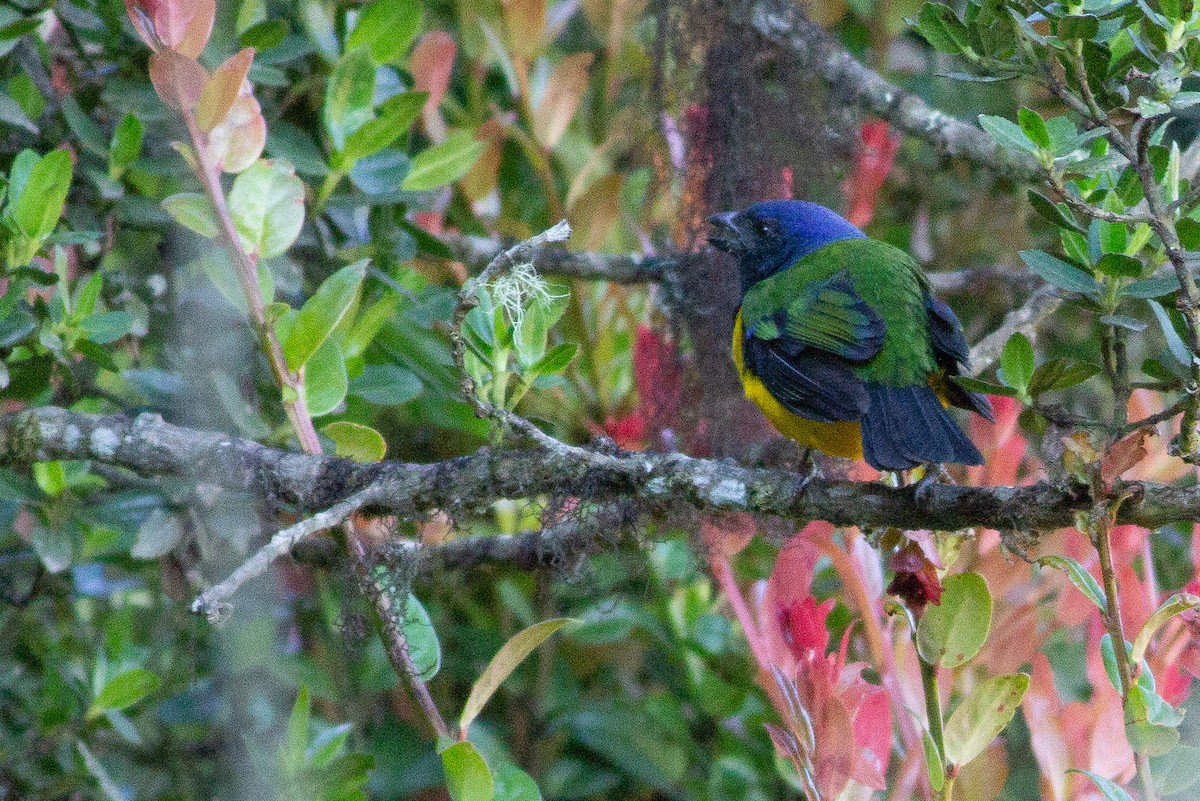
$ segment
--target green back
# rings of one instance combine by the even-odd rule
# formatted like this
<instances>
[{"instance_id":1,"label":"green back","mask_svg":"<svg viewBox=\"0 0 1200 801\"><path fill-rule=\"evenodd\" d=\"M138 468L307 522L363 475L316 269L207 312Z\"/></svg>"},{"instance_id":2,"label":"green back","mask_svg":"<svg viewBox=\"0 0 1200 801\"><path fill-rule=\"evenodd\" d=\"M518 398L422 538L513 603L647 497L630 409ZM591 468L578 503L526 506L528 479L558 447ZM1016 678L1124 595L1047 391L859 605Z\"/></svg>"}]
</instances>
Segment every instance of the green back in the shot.
<instances>
[{"instance_id":1,"label":"green back","mask_svg":"<svg viewBox=\"0 0 1200 801\"><path fill-rule=\"evenodd\" d=\"M743 296L742 315L745 328L761 338L772 339L779 335L779 313L785 311L783 325L787 326L792 318L802 321L811 300L810 287L843 271L848 274L855 293L884 319L888 329L878 355L854 369L863 380L894 386L922 383L936 367L930 342L922 279L919 266L907 253L888 244L868 238L844 240L828 245L804 257L788 268L752 286Z\"/></svg>"}]
</instances>

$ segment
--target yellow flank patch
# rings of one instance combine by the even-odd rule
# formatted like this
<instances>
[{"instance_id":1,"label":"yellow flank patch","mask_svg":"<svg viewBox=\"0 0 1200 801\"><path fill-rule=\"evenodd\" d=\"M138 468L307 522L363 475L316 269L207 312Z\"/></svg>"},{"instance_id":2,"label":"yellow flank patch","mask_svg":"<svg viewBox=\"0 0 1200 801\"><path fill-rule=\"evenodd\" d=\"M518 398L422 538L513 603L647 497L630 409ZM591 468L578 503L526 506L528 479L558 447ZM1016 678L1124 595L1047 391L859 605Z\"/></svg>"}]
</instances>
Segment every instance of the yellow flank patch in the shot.
<instances>
[{"instance_id":1,"label":"yellow flank patch","mask_svg":"<svg viewBox=\"0 0 1200 801\"><path fill-rule=\"evenodd\" d=\"M776 400L758 377L745 368L742 346L743 334L742 318L740 312L736 316L733 334L732 355L743 385L746 396L756 404L775 428L782 434L807 447L814 447L829 455L857 459L862 459L862 447L860 425L856 422L840 422L828 423L809 420L791 413Z\"/></svg>"}]
</instances>

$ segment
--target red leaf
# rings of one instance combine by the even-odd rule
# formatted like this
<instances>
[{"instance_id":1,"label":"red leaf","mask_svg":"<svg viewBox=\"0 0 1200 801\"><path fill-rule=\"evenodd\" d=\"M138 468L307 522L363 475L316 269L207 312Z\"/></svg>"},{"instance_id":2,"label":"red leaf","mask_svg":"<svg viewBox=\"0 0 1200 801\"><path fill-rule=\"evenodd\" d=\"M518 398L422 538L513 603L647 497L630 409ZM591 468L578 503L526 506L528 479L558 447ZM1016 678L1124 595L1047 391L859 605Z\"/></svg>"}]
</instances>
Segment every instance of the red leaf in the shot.
<instances>
[{"instance_id":1,"label":"red leaf","mask_svg":"<svg viewBox=\"0 0 1200 801\"><path fill-rule=\"evenodd\" d=\"M151 56L149 67L150 76L155 89L161 100L170 107L181 112L191 111L196 105L208 78L207 73L201 65L193 59L168 49L160 49Z\"/></svg>"},{"instance_id":2,"label":"red leaf","mask_svg":"<svg viewBox=\"0 0 1200 801\"><path fill-rule=\"evenodd\" d=\"M843 191L848 199L847 219L856 226L863 227L869 223L874 216L879 191L892 169L900 143L899 137L892 134L887 123L879 120L870 120L863 123L860 132L861 147L850 173L843 186Z\"/></svg>"},{"instance_id":3,"label":"red leaf","mask_svg":"<svg viewBox=\"0 0 1200 801\"><path fill-rule=\"evenodd\" d=\"M1101 464L1101 478L1106 486L1144 459L1150 453L1146 443L1158 432L1152 427L1144 427L1114 444L1103 457Z\"/></svg>"},{"instance_id":4,"label":"red leaf","mask_svg":"<svg viewBox=\"0 0 1200 801\"><path fill-rule=\"evenodd\" d=\"M201 131L207 133L225 120L242 91L244 82L253 62L255 52L253 48L246 48L229 58L214 71L205 84L196 107L196 122Z\"/></svg>"},{"instance_id":5,"label":"red leaf","mask_svg":"<svg viewBox=\"0 0 1200 801\"><path fill-rule=\"evenodd\" d=\"M827 619L836 601L831 598L818 605L812 596L807 596L799 600L786 605L778 610L779 622L786 643L798 661L802 661L811 658L813 654L824 654L829 644L830 637L827 627Z\"/></svg>"},{"instance_id":6,"label":"red leaf","mask_svg":"<svg viewBox=\"0 0 1200 801\"><path fill-rule=\"evenodd\" d=\"M646 419L651 433L656 435L677 425L682 399L683 377L674 346L661 338L647 326L638 326L633 353L634 378L640 401L640 411Z\"/></svg>"},{"instance_id":7,"label":"red leaf","mask_svg":"<svg viewBox=\"0 0 1200 801\"><path fill-rule=\"evenodd\" d=\"M456 45L450 34L443 31L433 31L424 35L413 49L410 58L410 68L414 77L414 90L429 93L425 106L426 112L436 109L448 88L457 49Z\"/></svg>"},{"instance_id":8,"label":"red leaf","mask_svg":"<svg viewBox=\"0 0 1200 801\"><path fill-rule=\"evenodd\" d=\"M172 50L192 59L197 58L203 50L211 34L215 13L215 0L125 0L126 11L139 35L154 50Z\"/></svg>"}]
</instances>

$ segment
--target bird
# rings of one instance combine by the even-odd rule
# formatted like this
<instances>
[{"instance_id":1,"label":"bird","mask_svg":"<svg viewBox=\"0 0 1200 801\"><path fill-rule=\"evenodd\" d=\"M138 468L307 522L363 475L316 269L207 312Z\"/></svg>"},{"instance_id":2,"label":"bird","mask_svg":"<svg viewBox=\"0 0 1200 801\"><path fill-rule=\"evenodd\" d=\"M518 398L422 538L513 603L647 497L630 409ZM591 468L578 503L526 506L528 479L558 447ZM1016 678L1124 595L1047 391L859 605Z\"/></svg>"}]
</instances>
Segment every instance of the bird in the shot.
<instances>
[{"instance_id":1,"label":"bird","mask_svg":"<svg viewBox=\"0 0 1200 801\"><path fill-rule=\"evenodd\" d=\"M732 356L747 395L779 432L804 446L834 456L864 460L877 470L897 472L925 465L983 464L981 452L948 414L950 404L994 421L991 404L985 395L969 391L952 380L969 368L969 352L960 321L950 307L935 297L918 263L903 250L870 237L834 211L806 200L763 201L741 211L715 214L706 221L712 226L708 242L737 259L741 298L733 326Z\"/></svg>"}]
</instances>

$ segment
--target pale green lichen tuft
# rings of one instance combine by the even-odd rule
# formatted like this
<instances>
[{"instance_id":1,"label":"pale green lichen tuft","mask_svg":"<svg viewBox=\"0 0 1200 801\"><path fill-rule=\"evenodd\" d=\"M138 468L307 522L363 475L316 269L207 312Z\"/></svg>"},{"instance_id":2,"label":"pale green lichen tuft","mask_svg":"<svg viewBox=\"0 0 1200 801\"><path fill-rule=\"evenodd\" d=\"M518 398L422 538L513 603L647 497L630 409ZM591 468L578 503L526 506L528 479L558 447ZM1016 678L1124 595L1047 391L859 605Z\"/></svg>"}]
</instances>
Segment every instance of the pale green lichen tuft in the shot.
<instances>
[{"instance_id":1,"label":"pale green lichen tuft","mask_svg":"<svg viewBox=\"0 0 1200 801\"><path fill-rule=\"evenodd\" d=\"M548 284L539 276L531 262L524 262L515 265L507 272L493 281L489 287L494 303L502 309L514 330L514 337L519 337L527 308L534 303L548 304L567 295L553 292Z\"/></svg>"}]
</instances>

